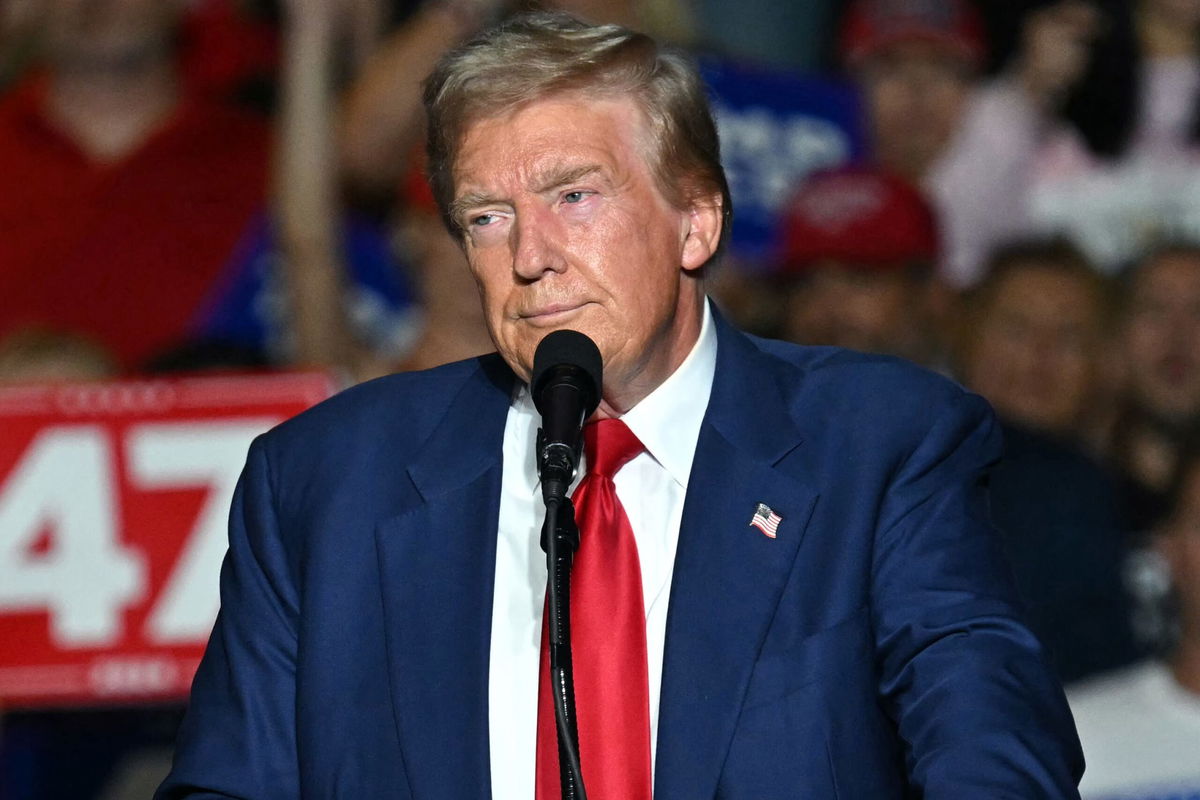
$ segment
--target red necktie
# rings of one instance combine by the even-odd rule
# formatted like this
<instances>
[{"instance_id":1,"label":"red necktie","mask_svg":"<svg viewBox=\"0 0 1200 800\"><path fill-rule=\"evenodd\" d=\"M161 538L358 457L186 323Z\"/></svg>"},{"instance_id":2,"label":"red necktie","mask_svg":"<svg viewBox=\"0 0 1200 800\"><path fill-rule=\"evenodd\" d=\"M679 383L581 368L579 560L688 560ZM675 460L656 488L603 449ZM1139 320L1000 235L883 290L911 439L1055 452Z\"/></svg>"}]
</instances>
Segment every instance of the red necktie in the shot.
<instances>
[{"instance_id":1,"label":"red necktie","mask_svg":"<svg viewBox=\"0 0 1200 800\"><path fill-rule=\"evenodd\" d=\"M582 540L572 570L571 601L571 635L581 764L585 786L591 800L652 800L647 652L645 618L640 566L633 533L611 478L626 463L644 450L644 446L621 420L607 419L586 425L583 431L588 470L572 497ZM537 800L559 800L561 791L553 704L548 677L547 624L543 628L537 740Z\"/></svg>"}]
</instances>

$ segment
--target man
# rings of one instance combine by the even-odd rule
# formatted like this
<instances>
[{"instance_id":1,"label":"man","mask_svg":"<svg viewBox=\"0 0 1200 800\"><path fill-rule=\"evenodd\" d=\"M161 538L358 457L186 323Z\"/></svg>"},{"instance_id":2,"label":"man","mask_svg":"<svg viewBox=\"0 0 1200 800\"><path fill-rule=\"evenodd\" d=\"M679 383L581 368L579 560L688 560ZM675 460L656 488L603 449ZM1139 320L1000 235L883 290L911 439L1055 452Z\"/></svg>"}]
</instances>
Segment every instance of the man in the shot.
<instances>
[{"instance_id":1,"label":"man","mask_svg":"<svg viewBox=\"0 0 1200 800\"><path fill-rule=\"evenodd\" d=\"M1110 320L1109 281L1093 269L1082 253L1066 240L1025 240L1011 243L993 252L981 282L966 297L958 347L958 365L964 384L987 399L1001 418L1067 440L1090 444L1096 437L1097 418L1108 412L1096 398L1106 391L1104 355Z\"/></svg>"},{"instance_id":2,"label":"man","mask_svg":"<svg viewBox=\"0 0 1200 800\"><path fill-rule=\"evenodd\" d=\"M1200 423L1200 247L1182 242L1168 245L1146 255L1130 274L1128 300L1122 316L1118 345L1125 372L1125 407L1114 432L1113 457L1126 477L1132 522L1136 531L1149 531L1164 518L1167 491L1181 441Z\"/></svg>"},{"instance_id":3,"label":"man","mask_svg":"<svg viewBox=\"0 0 1200 800\"><path fill-rule=\"evenodd\" d=\"M965 385L991 402L1004 430L1004 459L990 476L990 515L1003 536L1019 591L1028 604L1027 622L1045 644L1058 674L1066 684L1130 662L1139 655L1132 629L1133 612L1124 579L1128 550L1117 488L1111 474L1092 454L1088 435L1104 412L1102 370L1108 318L1108 284L1073 246L1063 241L1014 242L994 253L982 282L967 295L960 333L957 368Z\"/></svg>"},{"instance_id":4,"label":"man","mask_svg":"<svg viewBox=\"0 0 1200 800\"><path fill-rule=\"evenodd\" d=\"M710 312L702 291L730 211L717 142L698 77L680 58L615 25L591 28L561 15L522 17L445 57L426 87L434 197L462 242L500 355L368 383L283 426L256 443L233 509L223 608L197 679L174 770L158 797L535 797L543 569L533 433L538 425L526 386L536 345L551 330L574 328L595 339L605 363L598 423L612 430L614 418L646 447L613 477L635 539L645 628L644 726L604 731L612 747L651 739L642 756L616 766L650 778L656 798L1073 797L1081 762L1064 700L1031 635L1017 620L997 544L983 519L980 472L997 450L996 430L982 400L894 360L752 340ZM596 798L649 798L651 783L605 795L596 776L606 749L581 729L581 765ZM607 710L580 688L579 725ZM577 671L605 649L574 642ZM605 533L584 528L578 566Z\"/></svg>"},{"instance_id":5,"label":"man","mask_svg":"<svg viewBox=\"0 0 1200 800\"><path fill-rule=\"evenodd\" d=\"M199 93L182 70L178 37L186 14L182 0L44 0L41 5L44 57L37 70L11 88L0 103L0 267L0 337L38 327L87 337L114 354L121 369L130 370L194 334L193 326L214 301L213 293L265 202L270 129L264 120Z\"/></svg>"},{"instance_id":6,"label":"man","mask_svg":"<svg viewBox=\"0 0 1200 800\"><path fill-rule=\"evenodd\" d=\"M904 357L927 366L935 366L941 356L939 339L948 293L933 274L938 256L938 235L935 214L918 191L907 182L882 170L855 168L823 173L806 181L788 206L784 222L781 267L787 278L784 288L782 338L798 343L831 345Z\"/></svg>"},{"instance_id":7,"label":"man","mask_svg":"<svg viewBox=\"0 0 1200 800\"><path fill-rule=\"evenodd\" d=\"M877 161L886 168L915 182L924 180L953 140L986 50L981 20L975 8L965 0L855 0L848 8L841 31L840 56L850 76L863 91Z\"/></svg>"},{"instance_id":8,"label":"man","mask_svg":"<svg viewBox=\"0 0 1200 800\"><path fill-rule=\"evenodd\" d=\"M1163 614L1167 576L1149 535L1165 521L1170 509L1169 493L1182 444L1194 434L1200 419L1200 246L1180 240L1147 253L1125 277L1127 288L1121 312L1115 351L1124 379L1108 443L1108 455L1117 472L1132 554L1126 571L1135 601L1135 631L1149 649L1162 649L1172 638L1170 620Z\"/></svg>"},{"instance_id":9,"label":"man","mask_svg":"<svg viewBox=\"0 0 1200 800\"><path fill-rule=\"evenodd\" d=\"M981 208L975 196L981 183L1006 181L1005 174L995 175L987 153L966 164L957 155L969 118L982 64L988 56L983 24L973 3L966 0L856 0L848 5L841 32L840 57L849 77L862 91L875 162L925 189L936 207L942 231L939 270L942 279L959 288L970 284L977 276L978 264L964 262L978 257L980 236L993 234L998 222L1008 222L1008 208ZM970 217L971 226L959 221L970 212L979 212Z\"/></svg>"}]
</instances>

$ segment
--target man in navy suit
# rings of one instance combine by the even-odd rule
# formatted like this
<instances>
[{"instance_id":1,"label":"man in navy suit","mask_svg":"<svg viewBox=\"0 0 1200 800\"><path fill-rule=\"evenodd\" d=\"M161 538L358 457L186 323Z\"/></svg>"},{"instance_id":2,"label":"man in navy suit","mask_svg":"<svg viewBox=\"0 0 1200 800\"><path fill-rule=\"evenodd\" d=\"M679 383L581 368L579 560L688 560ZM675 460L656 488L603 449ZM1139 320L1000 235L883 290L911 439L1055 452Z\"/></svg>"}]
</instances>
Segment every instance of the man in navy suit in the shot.
<instances>
[{"instance_id":1,"label":"man in navy suit","mask_svg":"<svg viewBox=\"0 0 1200 800\"><path fill-rule=\"evenodd\" d=\"M729 198L702 84L688 63L641 34L550 14L519 18L446 56L426 84L432 186L476 278L498 355L363 384L280 426L254 443L233 505L219 619L194 685L192 705L162 798L532 798L543 581L532 437L538 423L527 389L535 346L552 329L575 328L595 340L605 363L599 418L620 418L646 447L612 479L636 540L645 604L654 795L661 800L808 798L1075 798L1082 762L1069 712L1034 638L1018 619L1014 593L986 515L982 475L1000 449L996 426L985 403L946 381L893 359L753 339L731 328L707 304L702 276L728 229Z\"/></svg>"}]
</instances>

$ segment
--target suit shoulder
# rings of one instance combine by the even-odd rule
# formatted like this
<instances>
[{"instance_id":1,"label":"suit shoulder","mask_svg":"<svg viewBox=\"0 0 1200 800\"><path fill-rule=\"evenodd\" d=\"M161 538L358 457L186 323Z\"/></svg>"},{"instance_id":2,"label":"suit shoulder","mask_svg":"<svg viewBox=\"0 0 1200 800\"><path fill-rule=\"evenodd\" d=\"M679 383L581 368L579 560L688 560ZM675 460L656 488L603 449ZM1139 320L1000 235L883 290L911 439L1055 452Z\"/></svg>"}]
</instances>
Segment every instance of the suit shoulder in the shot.
<instances>
[{"instance_id":1,"label":"suit shoulder","mask_svg":"<svg viewBox=\"0 0 1200 800\"><path fill-rule=\"evenodd\" d=\"M754 337L755 344L761 351L784 361L796 368L795 385L788 389L797 397L826 399L848 408L876 409L886 418L905 410L916 411L953 405L970 405L985 409L985 402L948 377L894 356L862 353L837 347L808 346Z\"/></svg>"},{"instance_id":2,"label":"suit shoulder","mask_svg":"<svg viewBox=\"0 0 1200 800\"><path fill-rule=\"evenodd\" d=\"M999 456L1001 442L998 425L987 402L944 376L895 357L866 354L838 348L804 346L759 339L754 342L761 352L777 360L778 386L795 425L815 447L821 442L831 453L862 452L891 453L902 459L927 448L938 448L979 435L990 461Z\"/></svg>"},{"instance_id":3,"label":"suit shoulder","mask_svg":"<svg viewBox=\"0 0 1200 800\"><path fill-rule=\"evenodd\" d=\"M263 436L268 449L287 449L296 445L309 449L315 446L334 446L338 442L371 440L382 429L401 434L412 442L421 441L445 412L447 401L459 392L464 384L482 371L493 371L492 357L486 356L457 362L427 370L392 374L352 386L282 423Z\"/></svg>"}]
</instances>

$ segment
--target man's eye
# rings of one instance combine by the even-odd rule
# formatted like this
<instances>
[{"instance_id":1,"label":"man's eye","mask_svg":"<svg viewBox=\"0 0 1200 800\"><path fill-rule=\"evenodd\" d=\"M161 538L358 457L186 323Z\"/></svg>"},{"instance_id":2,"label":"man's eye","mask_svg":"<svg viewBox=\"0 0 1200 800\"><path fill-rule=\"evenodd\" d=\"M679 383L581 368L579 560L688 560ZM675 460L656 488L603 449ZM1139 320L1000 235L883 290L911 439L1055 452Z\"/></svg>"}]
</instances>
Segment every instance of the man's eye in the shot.
<instances>
[{"instance_id":1,"label":"man's eye","mask_svg":"<svg viewBox=\"0 0 1200 800\"><path fill-rule=\"evenodd\" d=\"M480 214L469 219L469 225L473 227L483 227L491 224L495 221L496 216L492 214Z\"/></svg>"},{"instance_id":2,"label":"man's eye","mask_svg":"<svg viewBox=\"0 0 1200 800\"><path fill-rule=\"evenodd\" d=\"M570 204L580 203L585 197L586 193L582 191L572 191L564 194L563 197L563 202Z\"/></svg>"}]
</instances>

